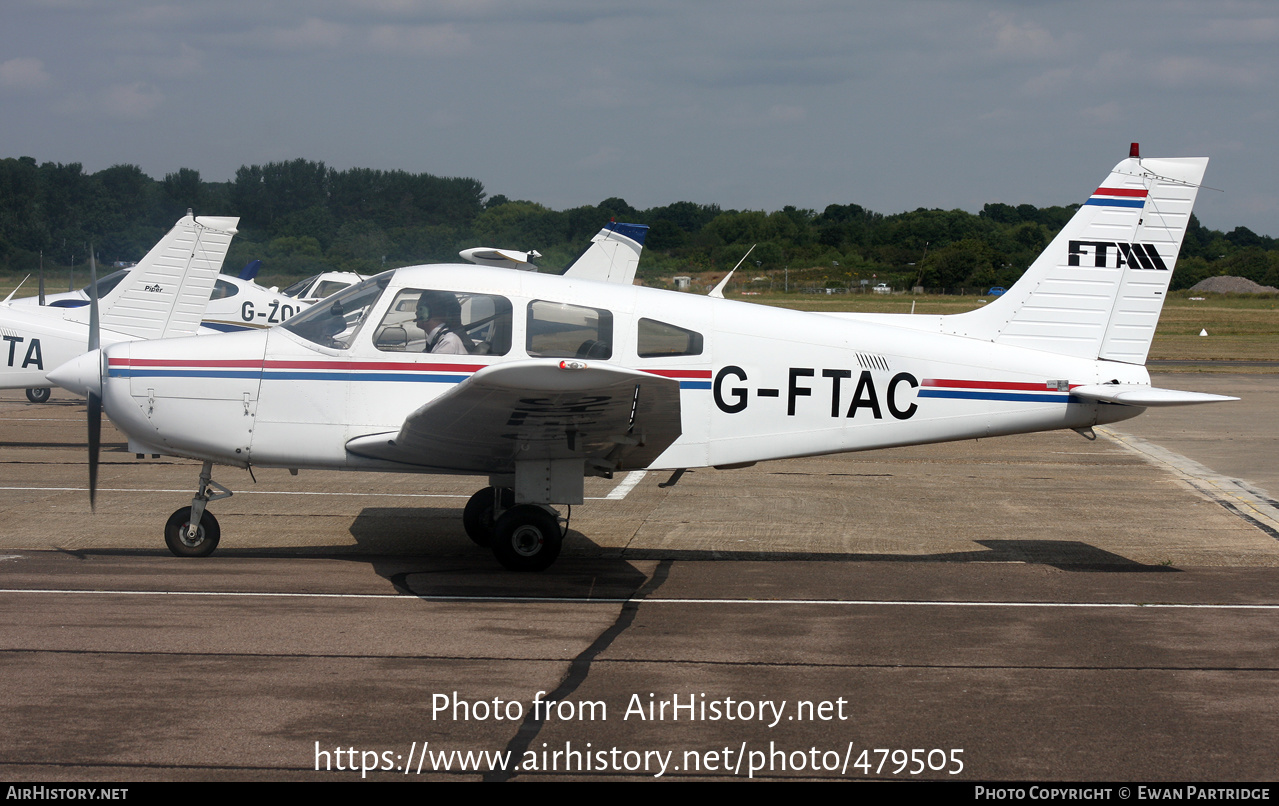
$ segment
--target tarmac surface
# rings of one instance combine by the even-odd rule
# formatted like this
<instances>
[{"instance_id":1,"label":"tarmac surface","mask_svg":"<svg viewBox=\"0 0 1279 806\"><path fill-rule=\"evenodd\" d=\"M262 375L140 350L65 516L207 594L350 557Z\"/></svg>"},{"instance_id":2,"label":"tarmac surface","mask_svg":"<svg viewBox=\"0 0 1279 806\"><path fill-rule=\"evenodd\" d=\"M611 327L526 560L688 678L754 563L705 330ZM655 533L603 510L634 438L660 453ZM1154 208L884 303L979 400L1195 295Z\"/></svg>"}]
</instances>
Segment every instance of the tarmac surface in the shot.
<instances>
[{"instance_id":1,"label":"tarmac surface","mask_svg":"<svg viewBox=\"0 0 1279 806\"><path fill-rule=\"evenodd\" d=\"M88 510L82 404L57 391L49 405L28 404L21 392L0 392L0 658L6 703L0 718L0 777L15 781L698 779L877 778L994 781L1269 781L1279 772L1279 528L1278 375L1180 375L1155 378L1155 385L1240 395L1240 403L1152 411L1086 439L1064 432L770 463L735 471L693 470L670 488L664 472L588 481L586 505L574 507L563 556L544 574L509 574L461 531L461 507L482 482L472 478L259 470L214 472L237 495L211 505L222 526L222 547L209 559L176 559L163 547L162 526L171 511L189 503L199 465L177 460L136 460L108 426L95 515Z\"/></svg>"}]
</instances>

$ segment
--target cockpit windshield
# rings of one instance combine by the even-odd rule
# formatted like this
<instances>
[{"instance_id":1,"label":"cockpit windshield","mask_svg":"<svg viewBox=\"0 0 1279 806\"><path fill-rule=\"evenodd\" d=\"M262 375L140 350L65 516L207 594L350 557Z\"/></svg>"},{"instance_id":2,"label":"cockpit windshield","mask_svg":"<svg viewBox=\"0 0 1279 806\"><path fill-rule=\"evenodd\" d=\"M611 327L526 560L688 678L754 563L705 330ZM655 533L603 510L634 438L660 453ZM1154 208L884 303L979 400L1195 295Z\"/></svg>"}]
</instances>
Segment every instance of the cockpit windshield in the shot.
<instances>
[{"instance_id":1,"label":"cockpit windshield","mask_svg":"<svg viewBox=\"0 0 1279 806\"><path fill-rule=\"evenodd\" d=\"M350 347L368 313L389 283L393 272L387 272L355 285L315 305L284 323L282 327L305 339L321 346L337 349L346 349Z\"/></svg>"}]
</instances>

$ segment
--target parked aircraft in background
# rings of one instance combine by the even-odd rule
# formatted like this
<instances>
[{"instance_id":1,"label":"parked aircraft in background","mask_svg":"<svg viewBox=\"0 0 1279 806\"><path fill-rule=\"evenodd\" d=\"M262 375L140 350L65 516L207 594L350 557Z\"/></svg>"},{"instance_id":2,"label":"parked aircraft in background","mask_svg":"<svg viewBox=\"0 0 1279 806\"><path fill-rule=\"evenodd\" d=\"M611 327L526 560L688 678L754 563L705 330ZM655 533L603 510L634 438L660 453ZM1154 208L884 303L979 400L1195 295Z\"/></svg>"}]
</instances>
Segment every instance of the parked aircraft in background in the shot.
<instances>
[{"instance_id":1,"label":"parked aircraft in background","mask_svg":"<svg viewBox=\"0 0 1279 806\"><path fill-rule=\"evenodd\" d=\"M559 553L565 531L552 505L582 504L584 478L638 469L735 468L766 460L1069 428L1090 436L1092 426L1135 417L1147 407L1220 401L1233 398L1152 388L1144 364L1207 159L1141 159L1134 144L1130 157L1119 163L1013 288L978 311L944 316L809 313L632 286L609 269L602 282L495 268L425 265L388 271L338 293L275 329L202 338L123 343L77 359L52 374L60 385L101 401L136 453L186 456L203 462L192 504L173 513L164 529L166 543L178 555L206 555L217 545L221 530L205 504L231 493L211 478L213 465L469 474L488 478L462 512L467 533L510 569L544 569ZM98 447L91 436L91 469Z\"/></svg>"},{"instance_id":2,"label":"parked aircraft in background","mask_svg":"<svg viewBox=\"0 0 1279 806\"><path fill-rule=\"evenodd\" d=\"M282 292L275 288L265 288L254 281L258 261L253 261L237 276L223 274L216 278L202 325L212 330L224 332L270 327L281 322L308 307L320 298L365 279L362 275L343 272L327 272L301 280ZM76 308L89 306L89 288L85 287L74 291L45 296L45 306L57 308ZM105 300L112 291L134 269L124 269L102 276L97 282L98 299ZM40 298L33 296L14 299L12 304L17 307L37 307Z\"/></svg>"},{"instance_id":3,"label":"parked aircraft in background","mask_svg":"<svg viewBox=\"0 0 1279 806\"><path fill-rule=\"evenodd\" d=\"M238 218L196 217L188 214L134 267L117 276L101 299L101 344L106 345L127 340L169 338L196 334L238 222ZM90 307L38 306L18 300L0 302L0 388L26 388L33 403L48 400L48 371L86 352L89 341Z\"/></svg>"},{"instance_id":4,"label":"parked aircraft in background","mask_svg":"<svg viewBox=\"0 0 1279 806\"><path fill-rule=\"evenodd\" d=\"M291 284L278 293L305 303L311 304L368 278L364 275L351 272L340 272L326 271Z\"/></svg>"}]
</instances>

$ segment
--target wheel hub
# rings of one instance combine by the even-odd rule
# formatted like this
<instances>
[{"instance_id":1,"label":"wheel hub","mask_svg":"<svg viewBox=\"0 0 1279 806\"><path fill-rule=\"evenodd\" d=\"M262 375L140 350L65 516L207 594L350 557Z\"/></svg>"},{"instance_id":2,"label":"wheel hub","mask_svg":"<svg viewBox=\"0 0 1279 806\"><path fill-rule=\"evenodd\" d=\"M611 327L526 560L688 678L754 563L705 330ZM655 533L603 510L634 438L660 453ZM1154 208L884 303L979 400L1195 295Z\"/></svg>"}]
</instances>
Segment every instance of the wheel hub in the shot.
<instances>
[{"instance_id":1,"label":"wheel hub","mask_svg":"<svg viewBox=\"0 0 1279 806\"><path fill-rule=\"evenodd\" d=\"M535 555L541 551L544 544L544 537L539 529L530 525L525 525L515 530L512 536L512 546L517 553L523 556L530 557Z\"/></svg>"},{"instance_id":2,"label":"wheel hub","mask_svg":"<svg viewBox=\"0 0 1279 806\"><path fill-rule=\"evenodd\" d=\"M197 529L194 537L187 537L190 524L188 522L183 524L178 534L179 540L185 545L191 547L197 547L204 541L205 537L204 529L202 525Z\"/></svg>"}]
</instances>

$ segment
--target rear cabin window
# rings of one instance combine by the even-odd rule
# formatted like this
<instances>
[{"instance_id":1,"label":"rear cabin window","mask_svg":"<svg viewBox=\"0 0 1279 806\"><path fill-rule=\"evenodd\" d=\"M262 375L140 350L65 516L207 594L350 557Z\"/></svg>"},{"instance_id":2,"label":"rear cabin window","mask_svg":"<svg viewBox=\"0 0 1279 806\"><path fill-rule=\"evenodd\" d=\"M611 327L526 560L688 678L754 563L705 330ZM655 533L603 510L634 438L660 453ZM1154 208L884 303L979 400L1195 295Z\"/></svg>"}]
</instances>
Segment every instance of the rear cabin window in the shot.
<instances>
[{"instance_id":1,"label":"rear cabin window","mask_svg":"<svg viewBox=\"0 0 1279 806\"><path fill-rule=\"evenodd\" d=\"M703 338L700 333L656 320L641 318L638 325L637 351L640 358L651 358L701 355L703 350Z\"/></svg>"},{"instance_id":2,"label":"rear cabin window","mask_svg":"<svg viewBox=\"0 0 1279 806\"><path fill-rule=\"evenodd\" d=\"M547 301L535 300L528 305L527 353L530 357L610 359L612 355L613 335L613 315L607 310Z\"/></svg>"},{"instance_id":3,"label":"rear cabin window","mask_svg":"<svg viewBox=\"0 0 1279 806\"><path fill-rule=\"evenodd\" d=\"M507 298L495 295L474 294L428 289L403 289L397 293L394 300L374 332L374 344L379 351L390 352L484 355L504 355L509 352L511 344L512 306Z\"/></svg>"}]
</instances>

